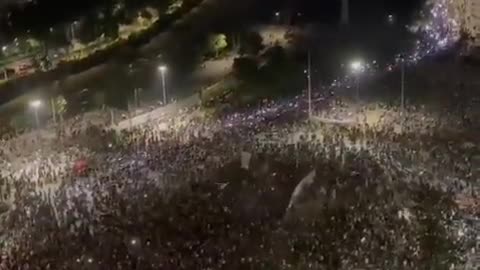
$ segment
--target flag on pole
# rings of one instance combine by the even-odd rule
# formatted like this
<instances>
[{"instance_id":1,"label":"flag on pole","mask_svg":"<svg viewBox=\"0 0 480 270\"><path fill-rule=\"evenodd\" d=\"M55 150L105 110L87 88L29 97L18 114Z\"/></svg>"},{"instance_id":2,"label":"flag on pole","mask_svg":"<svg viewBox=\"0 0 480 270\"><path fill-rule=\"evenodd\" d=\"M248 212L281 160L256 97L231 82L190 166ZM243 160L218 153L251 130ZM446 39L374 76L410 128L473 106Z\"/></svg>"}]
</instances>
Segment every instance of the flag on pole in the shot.
<instances>
[{"instance_id":1,"label":"flag on pole","mask_svg":"<svg viewBox=\"0 0 480 270\"><path fill-rule=\"evenodd\" d=\"M241 168L248 170L249 170L249 167L252 154L251 153L242 151L241 156Z\"/></svg>"},{"instance_id":2,"label":"flag on pole","mask_svg":"<svg viewBox=\"0 0 480 270\"><path fill-rule=\"evenodd\" d=\"M299 202L301 196L314 182L316 174L316 170L312 170L305 178L303 178L295 188L290 199L287 209L287 214L293 206Z\"/></svg>"}]
</instances>

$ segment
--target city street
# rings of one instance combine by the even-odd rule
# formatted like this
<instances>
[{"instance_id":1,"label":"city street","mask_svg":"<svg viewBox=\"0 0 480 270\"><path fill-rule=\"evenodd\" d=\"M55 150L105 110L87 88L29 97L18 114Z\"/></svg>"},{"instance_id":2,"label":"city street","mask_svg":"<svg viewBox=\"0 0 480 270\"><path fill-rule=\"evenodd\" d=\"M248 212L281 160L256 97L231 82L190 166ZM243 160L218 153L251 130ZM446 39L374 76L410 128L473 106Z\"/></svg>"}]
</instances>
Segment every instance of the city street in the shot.
<instances>
[{"instance_id":1,"label":"city street","mask_svg":"<svg viewBox=\"0 0 480 270\"><path fill-rule=\"evenodd\" d=\"M473 4L479 0L463 0L459 7L446 0L389 2L381 0L363 1L205 0L161 34L101 56L83 67L73 67L63 78L36 85L18 84L16 90L26 94L4 106L0 131L0 270L38 269L57 270L204 270L313 270L391 269L396 270L472 270L480 264L480 94L477 83L478 64L465 48L475 45L476 16L460 19L456 12L480 15ZM107 12L91 0L74 0L59 10L66 13L81 10L69 6L91 4L94 12L80 11L94 23L115 16L123 21L138 15L138 6L153 5L158 11L163 9L156 0L113 0L113 9ZM24 3L36 19L56 6L45 0ZM17 16L24 30L36 25L34 19ZM167 7L193 3L169 0ZM19 7L16 14L30 14ZM62 19L72 21L74 14Z\"/></svg>"},{"instance_id":2,"label":"city street","mask_svg":"<svg viewBox=\"0 0 480 270\"><path fill-rule=\"evenodd\" d=\"M240 18L248 13L248 7L256 3L254 0L241 1L206 0L182 18L170 29L154 38L147 44L143 46L137 54L138 59L147 59L143 66L150 68L154 68L159 64L156 56L176 47L179 42L189 43L191 38L197 35L206 35L205 29L212 26L220 24L224 20L230 20L235 17ZM47 96L58 88L60 84L63 91L78 91L86 86L93 81L104 80L110 80L109 76L118 66L114 59L111 61L103 64L80 73L67 76L58 82L43 82L41 86L31 88L23 95L0 106L0 112L8 110L25 104L30 100L39 96ZM230 13L230 18L226 15Z\"/></svg>"}]
</instances>

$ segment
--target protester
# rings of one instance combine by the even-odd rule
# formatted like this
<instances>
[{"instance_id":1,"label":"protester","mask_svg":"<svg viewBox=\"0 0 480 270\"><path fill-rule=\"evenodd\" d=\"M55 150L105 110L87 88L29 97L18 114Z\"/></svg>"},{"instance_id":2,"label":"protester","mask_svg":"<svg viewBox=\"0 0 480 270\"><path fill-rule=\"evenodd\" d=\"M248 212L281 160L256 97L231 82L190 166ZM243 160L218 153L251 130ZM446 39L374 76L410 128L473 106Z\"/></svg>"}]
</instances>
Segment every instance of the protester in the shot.
<instances>
[{"instance_id":1,"label":"protester","mask_svg":"<svg viewBox=\"0 0 480 270\"><path fill-rule=\"evenodd\" d=\"M37 150L27 152L17 143L29 141L28 137L3 141L0 199L8 208L1 217L3 252L0 269L245 269L245 264L257 269L294 269L349 269L368 267L404 269L421 269L420 263L443 265L456 263L455 251L464 238L453 237L451 232L459 227L451 223L462 218L452 203L456 197L466 201L479 198L478 142L460 138L459 133L473 140L480 138L473 134L446 131L446 127L459 127L455 120L443 119L422 109L412 108L401 117L397 111L384 107L353 109L340 103L318 99L322 117L306 120L302 98L283 102L268 102L257 109L229 114L213 119L200 116L196 109L188 109L165 121L151 121L147 124L118 132L108 130L105 125L96 127L76 121L49 144L41 137L28 146ZM440 255L451 254L448 258L427 255L422 238L418 230L423 222L421 216L426 216L445 226L438 238L452 245L450 250L437 250ZM336 217L342 212L346 221L313 222L318 238L306 238L288 226L306 227L305 217L318 212L323 216ZM315 176L310 189L295 189L307 174ZM243 153L249 153L249 165L239 166ZM333 230L331 238L319 231ZM311 208L312 200L323 206ZM249 249L250 244L260 247Z\"/></svg>"}]
</instances>

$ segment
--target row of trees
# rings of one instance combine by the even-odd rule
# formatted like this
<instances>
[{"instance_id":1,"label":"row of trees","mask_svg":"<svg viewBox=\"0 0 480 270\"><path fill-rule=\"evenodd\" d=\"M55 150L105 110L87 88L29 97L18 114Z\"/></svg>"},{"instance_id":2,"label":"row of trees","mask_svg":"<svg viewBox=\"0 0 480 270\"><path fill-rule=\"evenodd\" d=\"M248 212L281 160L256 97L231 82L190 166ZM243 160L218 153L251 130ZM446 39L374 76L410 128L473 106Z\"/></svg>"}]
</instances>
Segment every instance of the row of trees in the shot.
<instances>
[{"instance_id":1,"label":"row of trees","mask_svg":"<svg viewBox=\"0 0 480 270\"><path fill-rule=\"evenodd\" d=\"M87 10L82 10L81 14L74 13L53 19L46 16L42 11L42 7L35 6L20 10L13 10L11 17L14 21L9 23L11 27L5 26L11 31L6 31L8 42L12 42L14 39L25 35L43 42L50 48L59 47L68 45L73 37L83 43L87 43L92 41L103 35L108 38L117 38L119 33L119 25L124 24L132 24L135 20L152 19L152 11L161 14L165 13L171 6L182 8L188 8L197 4L199 0L140 0L136 1L126 0L103 0ZM35 19L41 22L35 21L31 18L26 18L25 14L31 14ZM41 16L36 13L42 13Z\"/></svg>"},{"instance_id":2,"label":"row of trees","mask_svg":"<svg viewBox=\"0 0 480 270\"><path fill-rule=\"evenodd\" d=\"M304 72L305 66L304 57L288 51L280 45L276 45L272 47L266 47L263 43L263 38L259 33L250 31L244 31L227 35L223 34L210 35L207 45L206 56L213 57L217 57L223 53L232 51L238 54L238 57L234 59L232 70L237 83L235 86L229 85L223 86L227 88L218 100L222 103L226 102L224 95L230 96L229 103L234 103L239 105L250 100L257 100L259 98L285 96L297 94L301 92L305 85L306 79ZM216 103L209 95L203 97L209 99L205 104L210 107Z\"/></svg>"},{"instance_id":3,"label":"row of trees","mask_svg":"<svg viewBox=\"0 0 480 270\"><path fill-rule=\"evenodd\" d=\"M259 97L267 97L293 95L301 92L305 85L306 79L304 72L305 65L302 62L288 54L284 48L280 46L275 46L265 51L262 57L248 56L239 57L234 60L233 69L235 78L240 82L239 90L239 94L252 95Z\"/></svg>"},{"instance_id":4,"label":"row of trees","mask_svg":"<svg viewBox=\"0 0 480 270\"><path fill-rule=\"evenodd\" d=\"M22 33L48 32L50 27L58 25L69 24L76 19L91 14L99 14L103 13L103 18L108 19L110 15L118 19L128 20L137 15L138 11L146 6L150 6L163 12L170 5L182 6L183 0L103 0L99 1L89 0L81 1L57 2L55 8L52 8L52 3L48 2L36 1L21 7L11 7L7 15L4 19L6 34L10 34L12 39ZM185 2L187 5L194 0Z\"/></svg>"},{"instance_id":5,"label":"row of trees","mask_svg":"<svg viewBox=\"0 0 480 270\"><path fill-rule=\"evenodd\" d=\"M258 33L254 32L247 32L249 31L236 34L234 33L228 36L222 33L218 34L210 34L208 41L208 48L206 54L210 56L218 57L221 53L227 51L227 48L231 50L236 51L241 55L250 55L255 56L264 48L263 41L262 37Z\"/></svg>"}]
</instances>

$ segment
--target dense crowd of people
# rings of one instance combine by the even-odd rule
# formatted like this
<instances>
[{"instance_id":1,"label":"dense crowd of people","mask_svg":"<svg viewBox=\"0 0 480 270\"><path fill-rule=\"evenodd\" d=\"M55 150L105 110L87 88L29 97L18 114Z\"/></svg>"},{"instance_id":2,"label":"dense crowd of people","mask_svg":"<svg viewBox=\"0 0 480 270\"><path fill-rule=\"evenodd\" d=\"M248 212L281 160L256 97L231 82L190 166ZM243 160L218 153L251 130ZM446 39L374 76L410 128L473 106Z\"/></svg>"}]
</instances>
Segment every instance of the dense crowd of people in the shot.
<instances>
[{"instance_id":1,"label":"dense crowd of people","mask_svg":"<svg viewBox=\"0 0 480 270\"><path fill-rule=\"evenodd\" d=\"M465 264L478 236L474 211L462 211L455 201L477 201L480 172L478 141L472 131L448 132L435 121L436 117L419 110L405 112L402 116L388 108L364 108L352 110L335 102L322 101L323 111L320 117L306 121L302 103L298 101L267 102L257 109L227 114L219 118L206 118L196 109L187 110L167 121L151 121L145 125L117 132L100 127L79 128L56 137L57 147L40 146L27 155L3 160L0 184L0 197L3 213L0 217L2 252L0 269L322 269L448 269ZM79 171L74 165L80 160L88 164L88 169ZM16 148L7 147L11 157Z\"/></svg>"}]
</instances>

